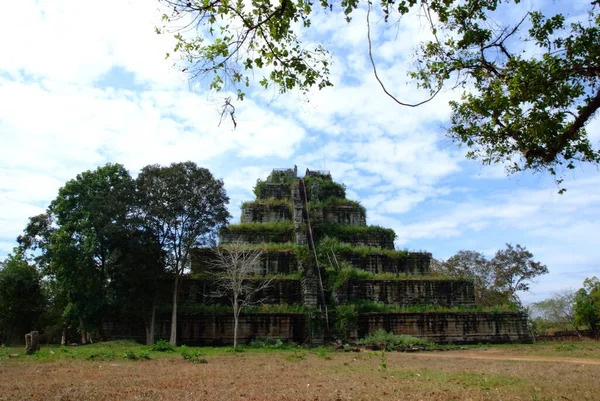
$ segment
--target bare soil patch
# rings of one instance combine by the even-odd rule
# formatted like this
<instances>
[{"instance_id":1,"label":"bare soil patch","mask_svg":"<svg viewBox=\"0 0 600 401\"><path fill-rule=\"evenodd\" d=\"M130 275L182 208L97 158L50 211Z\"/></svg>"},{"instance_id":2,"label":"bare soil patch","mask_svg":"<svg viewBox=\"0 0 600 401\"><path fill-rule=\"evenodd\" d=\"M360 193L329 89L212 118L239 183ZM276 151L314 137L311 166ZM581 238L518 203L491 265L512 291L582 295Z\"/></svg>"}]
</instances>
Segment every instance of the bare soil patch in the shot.
<instances>
[{"instance_id":1,"label":"bare soil patch","mask_svg":"<svg viewBox=\"0 0 600 401\"><path fill-rule=\"evenodd\" d=\"M513 355L502 350L498 349L492 349L476 352L436 352L418 353L414 355L429 358L471 359L506 361L540 362L550 362L560 364L598 365L600 365L600 359L590 358L583 358L543 356L528 355L522 356Z\"/></svg>"},{"instance_id":2,"label":"bare soil patch","mask_svg":"<svg viewBox=\"0 0 600 401\"><path fill-rule=\"evenodd\" d=\"M386 353L383 361L381 352L329 353L325 358L309 351L250 352L207 356L208 364L191 364L177 355L161 359L130 361L120 359L109 361L60 360L55 362L41 362L12 359L0 361L0 400L315 400L579 400L599 400L600 365L587 363L582 365L553 360L536 363L530 360L498 359L503 353L488 353L481 351L425 353L420 354ZM469 355L485 355L491 358L473 358ZM388 367L383 370L382 361Z\"/></svg>"}]
</instances>

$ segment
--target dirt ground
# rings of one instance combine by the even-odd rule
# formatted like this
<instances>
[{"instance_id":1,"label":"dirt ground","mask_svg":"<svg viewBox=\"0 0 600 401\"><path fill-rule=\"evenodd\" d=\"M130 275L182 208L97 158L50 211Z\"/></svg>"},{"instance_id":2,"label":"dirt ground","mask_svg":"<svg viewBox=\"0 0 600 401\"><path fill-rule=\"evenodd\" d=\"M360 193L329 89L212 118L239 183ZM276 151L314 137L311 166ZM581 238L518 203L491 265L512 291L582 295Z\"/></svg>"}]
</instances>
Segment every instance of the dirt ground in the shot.
<instances>
[{"instance_id":1,"label":"dirt ground","mask_svg":"<svg viewBox=\"0 0 600 401\"><path fill-rule=\"evenodd\" d=\"M600 359L593 357L548 356L530 355L527 349L476 348L462 351L415 353L384 353L365 351L358 353L317 353L309 351L246 352L207 356L207 364L193 364L176 355L168 358L132 361L120 359L108 361L64 360L49 362L14 360L0 361L0 400L481 400L600 400Z\"/></svg>"}]
</instances>

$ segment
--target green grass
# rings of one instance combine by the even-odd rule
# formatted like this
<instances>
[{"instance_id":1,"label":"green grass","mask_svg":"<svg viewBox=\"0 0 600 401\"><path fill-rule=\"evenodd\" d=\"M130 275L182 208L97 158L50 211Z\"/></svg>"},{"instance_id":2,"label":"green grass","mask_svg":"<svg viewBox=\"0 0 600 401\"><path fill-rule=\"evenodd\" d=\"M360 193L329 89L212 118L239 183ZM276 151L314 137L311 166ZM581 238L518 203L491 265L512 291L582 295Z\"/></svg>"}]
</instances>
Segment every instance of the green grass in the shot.
<instances>
[{"instance_id":1,"label":"green grass","mask_svg":"<svg viewBox=\"0 0 600 401\"><path fill-rule=\"evenodd\" d=\"M153 359L158 359L167 357L173 353L157 351L150 346L142 345L132 341L114 341L78 346L43 345L40 350L32 355L25 355L25 346L6 347L6 355L0 352L0 362L9 359L12 361L24 361L53 362L75 360L102 361L127 360L128 361L141 361ZM8 354L19 354L18 358L8 358Z\"/></svg>"}]
</instances>

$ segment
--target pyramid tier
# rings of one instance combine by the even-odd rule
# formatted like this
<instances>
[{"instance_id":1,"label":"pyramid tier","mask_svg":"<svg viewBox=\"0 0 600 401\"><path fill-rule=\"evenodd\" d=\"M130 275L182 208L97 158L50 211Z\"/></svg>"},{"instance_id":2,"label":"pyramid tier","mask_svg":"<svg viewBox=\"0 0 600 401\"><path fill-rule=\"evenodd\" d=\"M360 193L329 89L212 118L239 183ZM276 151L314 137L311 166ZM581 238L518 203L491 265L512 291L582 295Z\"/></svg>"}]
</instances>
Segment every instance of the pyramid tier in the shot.
<instances>
[{"instance_id":1,"label":"pyramid tier","mask_svg":"<svg viewBox=\"0 0 600 401\"><path fill-rule=\"evenodd\" d=\"M266 223L244 223L230 226L222 230L219 234L220 242L224 244L237 242L253 244L268 243L284 243L293 241L295 232L292 222Z\"/></svg>"},{"instance_id":2,"label":"pyramid tier","mask_svg":"<svg viewBox=\"0 0 600 401\"><path fill-rule=\"evenodd\" d=\"M338 304L343 304L364 301L368 301L405 307L420 305L469 308L475 307L474 284L472 280L428 279L400 279L398 280L349 280L334 291L334 297Z\"/></svg>"},{"instance_id":3,"label":"pyramid tier","mask_svg":"<svg viewBox=\"0 0 600 401\"><path fill-rule=\"evenodd\" d=\"M420 276L430 274L430 264L432 256L430 253L393 251L387 252L372 252L365 255L355 252L344 252L336 253L336 258L341 262L345 262L356 268L370 272L375 274L390 273L398 275L405 275Z\"/></svg>"},{"instance_id":4,"label":"pyramid tier","mask_svg":"<svg viewBox=\"0 0 600 401\"><path fill-rule=\"evenodd\" d=\"M252 270L253 274L261 276L268 275L290 275L298 272L298 264L296 255L292 249L284 249L276 251L267 251L263 252L259 260L254 266ZM192 273L200 274L210 272L215 268L211 265L211 261L214 256L214 250L207 248L202 248L194 250L191 266Z\"/></svg>"},{"instance_id":5,"label":"pyramid tier","mask_svg":"<svg viewBox=\"0 0 600 401\"><path fill-rule=\"evenodd\" d=\"M292 220L292 201L280 200L276 202L270 201L271 202L264 201L246 202L242 204L241 223L272 223L283 222Z\"/></svg>"}]
</instances>

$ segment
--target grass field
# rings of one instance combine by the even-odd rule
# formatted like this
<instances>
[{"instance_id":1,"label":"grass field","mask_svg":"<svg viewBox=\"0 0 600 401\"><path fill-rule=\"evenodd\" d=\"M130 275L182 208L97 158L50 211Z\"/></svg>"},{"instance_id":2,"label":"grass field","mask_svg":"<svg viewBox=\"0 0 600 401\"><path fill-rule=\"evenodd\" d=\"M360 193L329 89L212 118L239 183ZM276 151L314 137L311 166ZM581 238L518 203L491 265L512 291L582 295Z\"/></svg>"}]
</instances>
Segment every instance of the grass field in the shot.
<instances>
[{"instance_id":1,"label":"grass field","mask_svg":"<svg viewBox=\"0 0 600 401\"><path fill-rule=\"evenodd\" d=\"M181 347L172 352L160 352L129 342L116 342L74 347L44 347L34 356L25 356L22 348L0 348L0 400L574 400L600 400L600 343L591 341L566 343L545 343L529 345L473 346L458 350L411 353L362 351L346 353L324 348L309 349L300 347L268 348L243 348L243 352L234 352L229 348L183 348L189 360L183 359ZM9 358L10 353L20 353L19 358Z\"/></svg>"}]
</instances>

